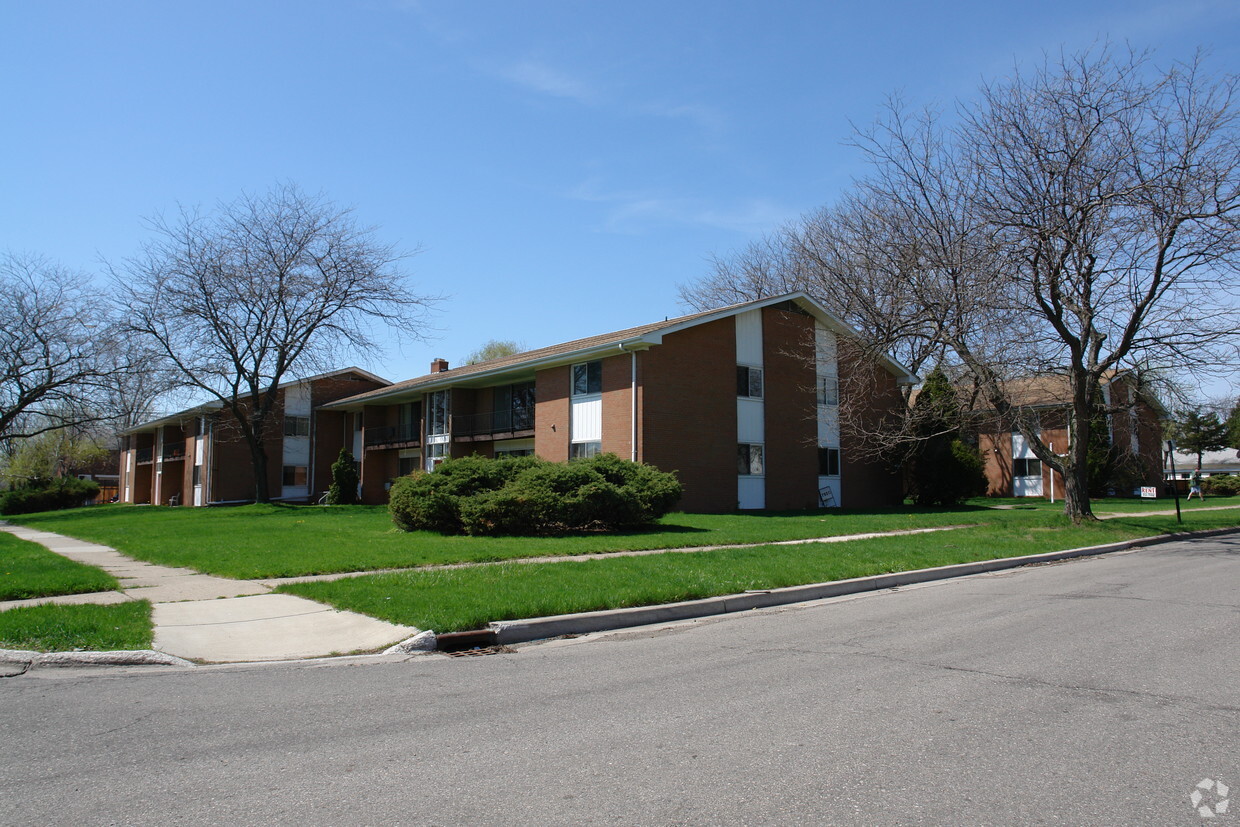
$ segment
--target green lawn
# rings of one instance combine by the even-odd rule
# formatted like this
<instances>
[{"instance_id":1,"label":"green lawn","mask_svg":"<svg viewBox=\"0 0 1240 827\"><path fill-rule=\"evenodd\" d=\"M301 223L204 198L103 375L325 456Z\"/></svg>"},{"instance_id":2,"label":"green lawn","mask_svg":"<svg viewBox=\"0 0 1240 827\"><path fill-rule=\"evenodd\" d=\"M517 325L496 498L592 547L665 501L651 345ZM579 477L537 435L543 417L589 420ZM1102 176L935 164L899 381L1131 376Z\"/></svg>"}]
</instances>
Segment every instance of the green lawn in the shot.
<instances>
[{"instance_id":1,"label":"green lawn","mask_svg":"<svg viewBox=\"0 0 1240 827\"><path fill-rule=\"evenodd\" d=\"M384 506L321 507L317 506L253 505L225 509L104 505L95 507L14 517L12 521L104 544L142 560L236 578L277 577L463 562L499 561L520 557L555 556L623 550L753 543L1012 519L1012 513L974 506L934 510L905 508L874 511L777 513L733 515L670 514L649 531L536 538L444 536L427 532L404 533L393 526Z\"/></svg>"},{"instance_id":2,"label":"green lawn","mask_svg":"<svg viewBox=\"0 0 1240 827\"><path fill-rule=\"evenodd\" d=\"M394 622L442 632L479 628L494 621L655 604L965 562L1015 556L1094 545L1189 529L1213 528L1240 524L1240 511L1195 513L1183 527L1172 517L1122 518L1075 528L1057 515L1024 513L984 525L947 532L853 541L847 543L773 546L684 554L667 554L530 565L513 563L462 569L377 574L334 581L284 585L279 590Z\"/></svg>"},{"instance_id":3,"label":"green lawn","mask_svg":"<svg viewBox=\"0 0 1240 827\"><path fill-rule=\"evenodd\" d=\"M1091 507L1095 515L1103 515L1116 513L1133 513L1171 510L1175 510L1175 500L1171 498L1152 499L1116 497L1091 500ZM968 501L969 506L1009 506L1016 510L1062 513L1063 503L1061 498L1054 503L1038 498L975 498ZM1209 497L1205 502L1195 499L1190 503L1183 496L1180 501L1181 510L1185 512L1206 507L1231 506L1240 508L1240 497Z\"/></svg>"},{"instance_id":4,"label":"green lawn","mask_svg":"<svg viewBox=\"0 0 1240 827\"><path fill-rule=\"evenodd\" d=\"M51 651L90 650L95 651L149 649L152 644L151 606L148 600L109 605L44 605L16 608L0 612L0 648Z\"/></svg>"},{"instance_id":5,"label":"green lawn","mask_svg":"<svg viewBox=\"0 0 1240 827\"><path fill-rule=\"evenodd\" d=\"M114 590L119 586L116 579L102 570L76 562L48 550L39 544L20 539L6 532L0 532L0 600L9 600Z\"/></svg>"}]
</instances>

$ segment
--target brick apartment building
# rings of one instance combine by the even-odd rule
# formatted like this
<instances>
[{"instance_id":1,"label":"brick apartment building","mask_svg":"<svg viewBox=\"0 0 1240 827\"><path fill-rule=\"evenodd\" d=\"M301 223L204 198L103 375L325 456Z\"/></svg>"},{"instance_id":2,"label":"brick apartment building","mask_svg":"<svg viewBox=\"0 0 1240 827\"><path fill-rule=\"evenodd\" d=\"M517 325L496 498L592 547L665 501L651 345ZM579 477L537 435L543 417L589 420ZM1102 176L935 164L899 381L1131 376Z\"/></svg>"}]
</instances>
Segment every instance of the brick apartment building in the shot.
<instances>
[{"instance_id":1,"label":"brick apartment building","mask_svg":"<svg viewBox=\"0 0 1240 827\"><path fill-rule=\"evenodd\" d=\"M1105 378L1102 387L1103 403L1107 411L1108 435L1111 443L1131 466L1134 485L1162 487L1163 470L1162 422L1167 413L1158 400L1139 388L1132 374L1120 373ZM979 429L978 442L985 464L989 496L1062 498L1063 478L1038 460L1022 435L1002 418L993 417ZM1058 454L1067 453L1069 444L1068 425L1070 394L1066 377L1041 377L1019 381L1008 388L1014 404L1037 413L1041 439ZM1131 496L1132 490L1115 490L1118 496Z\"/></svg>"},{"instance_id":2,"label":"brick apartment building","mask_svg":"<svg viewBox=\"0 0 1240 827\"><path fill-rule=\"evenodd\" d=\"M211 504L254 501L255 489L250 452L230 413L216 400L135 427L125 432L120 456L119 497L121 502L203 506ZM387 385L387 381L358 368L349 368L279 385L275 417L276 432L267 435L268 481L273 498L297 501L310 500L330 484L330 468L345 440L344 414L320 409L323 404Z\"/></svg>"},{"instance_id":3,"label":"brick apartment building","mask_svg":"<svg viewBox=\"0 0 1240 827\"><path fill-rule=\"evenodd\" d=\"M631 328L454 369L436 359L429 374L325 404L320 410L345 416L353 433L351 449L361 460L363 501L383 503L392 479L419 469L429 469L444 458L477 453L487 456L534 454L555 462L607 452L676 472L684 488L683 511L726 512L738 509L795 509L828 506L867 507L899 501L899 476L850 452L839 427L839 388L864 385L870 398L855 406L876 416L904 404L899 385L917 381L907 369L888 359L863 367L840 355L859 334L803 293L794 293ZM850 371L873 372L873 382L849 383Z\"/></svg>"}]
</instances>

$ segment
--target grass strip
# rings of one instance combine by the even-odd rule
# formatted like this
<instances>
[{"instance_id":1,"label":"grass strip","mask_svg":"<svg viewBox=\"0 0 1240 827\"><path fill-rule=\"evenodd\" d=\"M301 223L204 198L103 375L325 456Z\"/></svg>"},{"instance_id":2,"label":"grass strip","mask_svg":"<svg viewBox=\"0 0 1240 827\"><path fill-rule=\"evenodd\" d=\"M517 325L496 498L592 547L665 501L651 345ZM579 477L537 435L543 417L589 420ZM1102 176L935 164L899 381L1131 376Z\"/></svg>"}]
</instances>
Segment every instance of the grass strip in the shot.
<instances>
[{"instance_id":1,"label":"grass strip","mask_svg":"<svg viewBox=\"0 0 1240 827\"><path fill-rule=\"evenodd\" d=\"M393 527L385 506L295 506L271 504L221 508L173 508L157 506L106 505L16 517L11 521L103 544L141 560L235 578L265 578L469 562L493 562L525 557L563 556L614 551L755 543L976 523L1006 523L1060 512L1063 504L1041 501L980 499L958 508L920 509L909 507L874 510L843 510L712 515L672 513L648 530L546 538L445 536L428 532L403 532ZM1169 501L1107 499L1096 505L1144 510L1173 507ZM1019 505L1014 511L993 509L995 503Z\"/></svg>"},{"instance_id":2,"label":"grass strip","mask_svg":"<svg viewBox=\"0 0 1240 827\"><path fill-rule=\"evenodd\" d=\"M222 508L174 508L154 506L101 505L90 508L20 516L12 521L110 546L138 559L235 578L277 577L468 562L492 562L523 557L562 556L613 551L754 543L1013 519L1017 514L975 506L947 509L896 508L883 510L712 515L673 513L648 530L600 534L583 533L550 538L445 536L429 532L404 532L395 528L383 506L317 507L272 504Z\"/></svg>"},{"instance_id":3,"label":"grass strip","mask_svg":"<svg viewBox=\"0 0 1240 827\"><path fill-rule=\"evenodd\" d=\"M18 538L6 532L0 532L0 600L10 600L115 590L120 586L116 579L100 569L79 563L57 554L36 543Z\"/></svg>"},{"instance_id":4,"label":"grass strip","mask_svg":"<svg viewBox=\"0 0 1240 827\"><path fill-rule=\"evenodd\" d=\"M1057 515L1031 515L1022 520L932 534L880 538L822 545L770 546L685 554L669 554L541 564L507 564L463 569L379 574L333 581L283 585L279 590L400 624L446 632L485 627L488 622L665 603L767 589L1095 545L1176 531L1240 525L1240 511L1197 514L1187 526L1177 526L1174 517L1126 518L1076 527Z\"/></svg>"},{"instance_id":5,"label":"grass strip","mask_svg":"<svg viewBox=\"0 0 1240 827\"><path fill-rule=\"evenodd\" d=\"M0 648L24 649L45 652L82 650L97 651L150 649L153 638L150 603L144 600L110 605L42 605L14 608L0 613Z\"/></svg>"}]
</instances>

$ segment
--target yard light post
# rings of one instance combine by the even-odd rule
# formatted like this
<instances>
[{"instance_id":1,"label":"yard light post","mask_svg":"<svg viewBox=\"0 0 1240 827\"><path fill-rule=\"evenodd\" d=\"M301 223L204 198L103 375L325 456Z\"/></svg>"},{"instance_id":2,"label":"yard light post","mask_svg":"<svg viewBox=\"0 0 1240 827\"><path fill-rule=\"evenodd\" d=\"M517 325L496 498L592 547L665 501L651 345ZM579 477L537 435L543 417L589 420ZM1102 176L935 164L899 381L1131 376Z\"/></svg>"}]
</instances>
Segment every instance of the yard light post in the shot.
<instances>
[{"instance_id":1,"label":"yard light post","mask_svg":"<svg viewBox=\"0 0 1240 827\"><path fill-rule=\"evenodd\" d=\"M1174 450L1175 446L1172 440L1166 440L1167 454L1172 476L1172 487L1176 505L1177 522L1182 524L1182 518L1180 504L1180 499L1178 493L1178 482L1176 475L1174 456Z\"/></svg>"}]
</instances>

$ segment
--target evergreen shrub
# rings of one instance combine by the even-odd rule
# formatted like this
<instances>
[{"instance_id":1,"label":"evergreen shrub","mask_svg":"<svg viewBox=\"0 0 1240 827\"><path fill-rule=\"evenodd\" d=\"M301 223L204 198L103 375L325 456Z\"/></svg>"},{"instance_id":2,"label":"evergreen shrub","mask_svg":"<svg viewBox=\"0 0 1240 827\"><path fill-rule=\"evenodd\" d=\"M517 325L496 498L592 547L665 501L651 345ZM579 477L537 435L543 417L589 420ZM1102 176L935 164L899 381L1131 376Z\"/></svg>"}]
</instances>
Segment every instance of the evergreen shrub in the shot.
<instances>
[{"instance_id":1,"label":"evergreen shrub","mask_svg":"<svg viewBox=\"0 0 1240 827\"><path fill-rule=\"evenodd\" d=\"M0 494L0 515L12 515L72 508L82 506L98 497L100 490L98 483L90 480L82 480L72 477L64 477L42 483L36 487L25 487L11 490Z\"/></svg>"},{"instance_id":2,"label":"evergreen shrub","mask_svg":"<svg viewBox=\"0 0 1240 827\"><path fill-rule=\"evenodd\" d=\"M447 534L464 533L474 535L546 535L573 531L630 528L653 522L668 512L681 496L681 486L672 474L607 454L567 463L554 463L534 457L488 459L476 456L445 460L431 472L422 472L397 480L391 490L389 507L396 525L405 530L432 530Z\"/></svg>"},{"instance_id":3,"label":"evergreen shrub","mask_svg":"<svg viewBox=\"0 0 1240 827\"><path fill-rule=\"evenodd\" d=\"M1240 494L1240 476L1230 475L1213 475L1203 480L1203 493L1214 496L1234 496Z\"/></svg>"}]
</instances>

